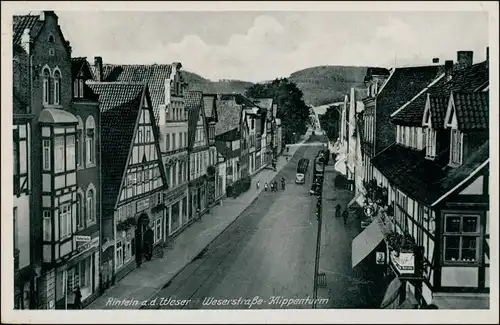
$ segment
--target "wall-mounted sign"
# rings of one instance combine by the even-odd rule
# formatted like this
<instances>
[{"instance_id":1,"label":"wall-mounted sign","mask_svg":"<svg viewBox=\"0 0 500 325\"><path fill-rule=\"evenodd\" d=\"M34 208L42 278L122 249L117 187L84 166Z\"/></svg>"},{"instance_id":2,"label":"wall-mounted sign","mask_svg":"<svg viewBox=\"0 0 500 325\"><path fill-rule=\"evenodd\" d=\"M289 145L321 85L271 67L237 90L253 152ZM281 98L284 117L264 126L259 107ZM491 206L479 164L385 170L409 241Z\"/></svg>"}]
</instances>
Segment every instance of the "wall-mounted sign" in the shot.
<instances>
[{"instance_id":1,"label":"wall-mounted sign","mask_svg":"<svg viewBox=\"0 0 500 325\"><path fill-rule=\"evenodd\" d=\"M75 237L75 241L78 242L87 242L91 240L91 237L89 236L76 235Z\"/></svg>"},{"instance_id":2,"label":"wall-mounted sign","mask_svg":"<svg viewBox=\"0 0 500 325\"><path fill-rule=\"evenodd\" d=\"M139 212L148 209L150 204L150 198L145 198L147 199L143 199L137 202L136 212Z\"/></svg>"},{"instance_id":3,"label":"wall-mounted sign","mask_svg":"<svg viewBox=\"0 0 500 325\"><path fill-rule=\"evenodd\" d=\"M385 264L385 252L376 252L376 264Z\"/></svg>"},{"instance_id":4,"label":"wall-mounted sign","mask_svg":"<svg viewBox=\"0 0 500 325\"><path fill-rule=\"evenodd\" d=\"M390 255L391 257L391 261L396 270L401 274L414 274L415 270L415 257L413 252L401 252L398 254L394 251L392 251Z\"/></svg>"},{"instance_id":5,"label":"wall-mounted sign","mask_svg":"<svg viewBox=\"0 0 500 325\"><path fill-rule=\"evenodd\" d=\"M77 249L79 254L89 250L95 248L99 246L99 237L95 237L90 241L86 242L83 244L77 246Z\"/></svg>"}]
</instances>

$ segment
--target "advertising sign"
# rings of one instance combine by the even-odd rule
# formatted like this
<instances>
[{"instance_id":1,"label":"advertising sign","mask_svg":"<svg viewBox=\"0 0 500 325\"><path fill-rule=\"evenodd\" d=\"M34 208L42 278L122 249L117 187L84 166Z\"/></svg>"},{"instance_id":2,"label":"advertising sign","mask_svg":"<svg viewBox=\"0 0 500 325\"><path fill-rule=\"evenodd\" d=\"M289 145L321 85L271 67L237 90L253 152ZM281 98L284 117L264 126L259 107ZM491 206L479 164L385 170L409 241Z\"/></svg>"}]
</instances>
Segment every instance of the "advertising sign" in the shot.
<instances>
[{"instance_id":1,"label":"advertising sign","mask_svg":"<svg viewBox=\"0 0 500 325\"><path fill-rule=\"evenodd\" d=\"M75 238L76 241L79 242L87 242L91 240L91 237L89 236L76 235Z\"/></svg>"},{"instance_id":2,"label":"advertising sign","mask_svg":"<svg viewBox=\"0 0 500 325\"><path fill-rule=\"evenodd\" d=\"M398 254L394 251L392 251L391 254L391 261L393 265L399 273L400 274L414 274L415 270L415 257L413 252L402 252Z\"/></svg>"},{"instance_id":3,"label":"advertising sign","mask_svg":"<svg viewBox=\"0 0 500 325\"><path fill-rule=\"evenodd\" d=\"M376 264L385 264L385 252L376 252Z\"/></svg>"},{"instance_id":4,"label":"advertising sign","mask_svg":"<svg viewBox=\"0 0 500 325\"><path fill-rule=\"evenodd\" d=\"M369 217L373 216L373 215L375 212L375 207L374 209L373 205L369 204L367 205L365 205L364 210L365 215Z\"/></svg>"}]
</instances>

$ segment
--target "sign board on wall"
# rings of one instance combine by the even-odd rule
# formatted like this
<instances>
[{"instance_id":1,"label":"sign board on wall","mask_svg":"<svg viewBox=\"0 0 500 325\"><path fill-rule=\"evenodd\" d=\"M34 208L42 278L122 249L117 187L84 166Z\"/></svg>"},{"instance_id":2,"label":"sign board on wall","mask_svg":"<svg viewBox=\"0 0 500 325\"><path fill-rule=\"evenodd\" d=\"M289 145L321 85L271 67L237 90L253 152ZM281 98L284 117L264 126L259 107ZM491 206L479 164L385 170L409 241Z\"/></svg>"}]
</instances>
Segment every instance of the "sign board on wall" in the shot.
<instances>
[{"instance_id":1,"label":"sign board on wall","mask_svg":"<svg viewBox=\"0 0 500 325\"><path fill-rule=\"evenodd\" d=\"M398 254L394 251L391 251L391 262L396 269L399 273L400 274L414 274L415 270L415 257L413 252L402 252Z\"/></svg>"},{"instance_id":2,"label":"sign board on wall","mask_svg":"<svg viewBox=\"0 0 500 325\"><path fill-rule=\"evenodd\" d=\"M89 236L76 235L75 238L76 242L87 242L91 240L91 237Z\"/></svg>"},{"instance_id":3,"label":"sign board on wall","mask_svg":"<svg viewBox=\"0 0 500 325\"><path fill-rule=\"evenodd\" d=\"M376 252L376 264L385 264L385 252Z\"/></svg>"}]
</instances>

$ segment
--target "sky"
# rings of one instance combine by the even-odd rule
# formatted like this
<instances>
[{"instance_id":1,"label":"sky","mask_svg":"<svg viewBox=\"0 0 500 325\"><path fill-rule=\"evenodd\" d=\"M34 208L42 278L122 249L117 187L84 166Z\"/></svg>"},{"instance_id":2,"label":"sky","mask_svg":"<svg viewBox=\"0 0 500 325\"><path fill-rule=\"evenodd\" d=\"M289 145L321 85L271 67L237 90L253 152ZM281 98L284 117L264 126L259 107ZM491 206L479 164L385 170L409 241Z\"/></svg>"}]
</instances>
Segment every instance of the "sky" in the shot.
<instances>
[{"instance_id":1,"label":"sky","mask_svg":"<svg viewBox=\"0 0 500 325\"><path fill-rule=\"evenodd\" d=\"M488 43L488 14L484 12L417 12L393 12L277 11L176 11L151 12L145 11L122 12L102 11L56 11L65 37L71 42L74 56L87 56L91 62L94 56L102 56L104 63L127 64L144 64L181 62L184 69L213 80L222 79L237 79L255 82L289 76L292 72L313 66L326 65L380 66L384 67L431 64L433 57L438 57L443 64L445 60L456 60L456 51L461 50L473 50L475 63L484 60L486 47Z\"/></svg>"}]
</instances>

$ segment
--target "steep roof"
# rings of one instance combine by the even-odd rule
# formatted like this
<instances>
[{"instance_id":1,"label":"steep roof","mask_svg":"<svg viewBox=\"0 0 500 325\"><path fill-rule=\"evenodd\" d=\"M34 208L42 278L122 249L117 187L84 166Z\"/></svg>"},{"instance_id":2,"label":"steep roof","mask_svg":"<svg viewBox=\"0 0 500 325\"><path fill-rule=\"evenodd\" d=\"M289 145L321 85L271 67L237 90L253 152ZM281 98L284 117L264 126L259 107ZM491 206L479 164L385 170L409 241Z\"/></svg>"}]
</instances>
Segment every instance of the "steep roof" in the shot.
<instances>
[{"instance_id":1,"label":"steep roof","mask_svg":"<svg viewBox=\"0 0 500 325\"><path fill-rule=\"evenodd\" d=\"M401 125L420 126L422 121L427 94L449 97L451 91L464 91L468 92L481 90L481 87L487 85L489 81L489 65L487 60L464 69L454 71L452 79L448 81L444 78L433 84L417 98L407 105L391 119L392 122ZM437 114L442 114L439 110Z\"/></svg>"},{"instance_id":2,"label":"steep roof","mask_svg":"<svg viewBox=\"0 0 500 325\"><path fill-rule=\"evenodd\" d=\"M108 207L112 206L116 203L130 148L133 139L136 122L143 96L147 91L147 86L143 84L133 83L129 83L109 82L105 83L88 81L87 84L99 97L101 112L101 137L103 198L106 198L104 204Z\"/></svg>"},{"instance_id":3,"label":"steep roof","mask_svg":"<svg viewBox=\"0 0 500 325\"><path fill-rule=\"evenodd\" d=\"M241 120L242 109L240 105L236 104L236 102L232 100L222 100L218 102L217 108L217 112L219 119L215 126L215 136L220 135L235 129L239 129Z\"/></svg>"},{"instance_id":4,"label":"steep roof","mask_svg":"<svg viewBox=\"0 0 500 325\"><path fill-rule=\"evenodd\" d=\"M453 99L457 120L459 130L464 131L484 129L489 129L489 92L452 92Z\"/></svg>"},{"instance_id":5,"label":"steep roof","mask_svg":"<svg viewBox=\"0 0 500 325\"><path fill-rule=\"evenodd\" d=\"M23 34L25 29L30 29L30 36L35 38L43 27L43 21L41 21L39 15L33 15L23 15L22 16L16 15L13 16L13 44L21 44L21 38Z\"/></svg>"},{"instance_id":6,"label":"steep roof","mask_svg":"<svg viewBox=\"0 0 500 325\"><path fill-rule=\"evenodd\" d=\"M436 129L440 129L444 128L444 122L448 104L449 97L440 95L432 95L428 94L429 107L431 114L431 119L432 127Z\"/></svg>"},{"instance_id":7,"label":"steep roof","mask_svg":"<svg viewBox=\"0 0 500 325\"><path fill-rule=\"evenodd\" d=\"M197 122L201 112L203 103L202 100L204 94L200 91L187 91L185 94L185 107L188 112L188 148L191 149L193 148Z\"/></svg>"},{"instance_id":8,"label":"steep roof","mask_svg":"<svg viewBox=\"0 0 500 325\"><path fill-rule=\"evenodd\" d=\"M169 79L171 77L172 69L172 65L168 64L138 65L122 65L104 64L102 80L104 82L126 82L130 83L147 82L152 102L153 110L156 122L158 124L160 111L158 107L165 102L165 79ZM93 65L94 80L96 73L96 67Z\"/></svg>"},{"instance_id":9,"label":"steep roof","mask_svg":"<svg viewBox=\"0 0 500 325\"><path fill-rule=\"evenodd\" d=\"M465 159L462 165L456 168L446 166L449 159L449 150L443 152L433 161L425 158L425 150L416 150L396 144L392 145L371 159L372 164L392 183L412 198L426 204L432 204L438 199L463 181L476 169L489 158L489 141L485 141L482 145L477 148L470 156Z\"/></svg>"},{"instance_id":10,"label":"steep roof","mask_svg":"<svg viewBox=\"0 0 500 325\"><path fill-rule=\"evenodd\" d=\"M405 67L395 69L376 98L377 111L381 110L390 113L394 112L403 105L412 99L416 95L429 85L439 74L441 67L436 65L431 66Z\"/></svg>"}]
</instances>

